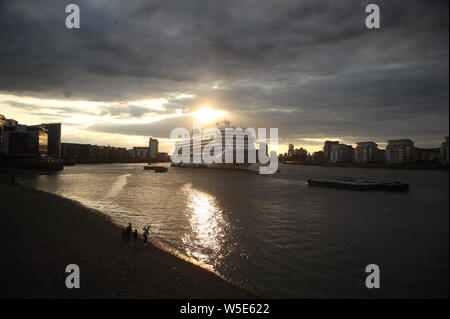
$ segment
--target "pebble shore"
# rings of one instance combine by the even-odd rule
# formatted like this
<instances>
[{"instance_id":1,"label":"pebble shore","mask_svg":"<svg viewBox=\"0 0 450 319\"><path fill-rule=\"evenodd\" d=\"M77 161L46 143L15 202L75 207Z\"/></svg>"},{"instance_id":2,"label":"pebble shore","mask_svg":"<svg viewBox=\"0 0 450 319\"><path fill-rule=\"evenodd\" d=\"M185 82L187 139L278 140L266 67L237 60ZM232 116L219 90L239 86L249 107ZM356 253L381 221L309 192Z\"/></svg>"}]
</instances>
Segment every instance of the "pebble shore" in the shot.
<instances>
[{"instance_id":1,"label":"pebble shore","mask_svg":"<svg viewBox=\"0 0 450 319\"><path fill-rule=\"evenodd\" d=\"M215 274L151 245L144 246L140 238L135 246L132 239L130 243L123 243L120 229L108 220L107 216L90 210L62 197L17 185L9 185L9 174L0 174L0 215L2 219L0 226L0 298L256 298L257 296L226 281ZM80 269L80 289L68 289L65 284L66 276L65 269L68 264L77 264Z\"/></svg>"}]
</instances>

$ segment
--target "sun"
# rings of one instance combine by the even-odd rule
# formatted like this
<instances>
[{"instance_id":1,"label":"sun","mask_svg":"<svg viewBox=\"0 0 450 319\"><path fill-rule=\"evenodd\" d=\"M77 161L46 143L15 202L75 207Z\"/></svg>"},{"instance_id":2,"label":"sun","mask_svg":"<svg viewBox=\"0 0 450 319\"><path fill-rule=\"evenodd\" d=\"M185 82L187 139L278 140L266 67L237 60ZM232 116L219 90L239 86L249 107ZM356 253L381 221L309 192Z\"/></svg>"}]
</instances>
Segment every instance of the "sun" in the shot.
<instances>
[{"instance_id":1,"label":"sun","mask_svg":"<svg viewBox=\"0 0 450 319\"><path fill-rule=\"evenodd\" d=\"M220 117L224 117L227 113L226 111L218 110L213 110L208 107L203 107L203 108L199 110L194 112L193 114L195 118L203 122L206 122L211 121Z\"/></svg>"}]
</instances>

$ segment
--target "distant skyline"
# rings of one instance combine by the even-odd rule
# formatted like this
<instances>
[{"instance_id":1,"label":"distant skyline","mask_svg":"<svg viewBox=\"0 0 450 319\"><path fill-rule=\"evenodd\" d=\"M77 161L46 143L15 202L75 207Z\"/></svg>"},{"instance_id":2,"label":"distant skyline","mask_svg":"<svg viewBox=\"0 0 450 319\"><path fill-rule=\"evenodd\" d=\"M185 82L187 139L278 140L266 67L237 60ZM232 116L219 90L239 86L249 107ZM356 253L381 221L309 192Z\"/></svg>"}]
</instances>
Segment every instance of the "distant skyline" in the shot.
<instances>
[{"instance_id":1,"label":"distant skyline","mask_svg":"<svg viewBox=\"0 0 450 319\"><path fill-rule=\"evenodd\" d=\"M387 139L410 138L420 147L438 147L449 133L449 81L448 1L255 1L121 1L117 0L77 1L81 11L81 28L73 31L65 28L65 2L55 0L33 1L0 1L0 113L24 124L59 122L63 123L62 141L128 147L146 145L150 136L160 139L160 151L169 151L168 136L173 127L190 127L199 110L208 107L211 111L205 126L214 125L216 120L229 119L232 123L246 127L279 127L279 151L285 153L290 143L313 152L321 149L324 140L329 139L352 145L360 141L374 141L384 148ZM381 8L381 30L369 30L364 27L365 5L376 2Z\"/></svg>"}]
</instances>

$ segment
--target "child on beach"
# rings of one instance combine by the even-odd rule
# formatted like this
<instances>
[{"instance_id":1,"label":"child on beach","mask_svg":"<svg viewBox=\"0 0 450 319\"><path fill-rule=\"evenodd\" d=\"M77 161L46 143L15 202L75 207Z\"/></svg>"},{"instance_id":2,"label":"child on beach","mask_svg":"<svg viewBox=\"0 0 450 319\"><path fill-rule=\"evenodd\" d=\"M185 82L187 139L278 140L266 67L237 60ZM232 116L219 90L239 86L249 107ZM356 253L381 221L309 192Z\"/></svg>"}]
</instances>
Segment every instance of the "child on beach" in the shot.
<instances>
[{"instance_id":1,"label":"child on beach","mask_svg":"<svg viewBox=\"0 0 450 319\"><path fill-rule=\"evenodd\" d=\"M149 231L150 226L145 227L143 228L144 230L143 237L144 235L144 245L147 245L147 243Z\"/></svg>"},{"instance_id":2,"label":"child on beach","mask_svg":"<svg viewBox=\"0 0 450 319\"><path fill-rule=\"evenodd\" d=\"M144 245L147 245L148 235L148 233L144 233Z\"/></svg>"}]
</instances>

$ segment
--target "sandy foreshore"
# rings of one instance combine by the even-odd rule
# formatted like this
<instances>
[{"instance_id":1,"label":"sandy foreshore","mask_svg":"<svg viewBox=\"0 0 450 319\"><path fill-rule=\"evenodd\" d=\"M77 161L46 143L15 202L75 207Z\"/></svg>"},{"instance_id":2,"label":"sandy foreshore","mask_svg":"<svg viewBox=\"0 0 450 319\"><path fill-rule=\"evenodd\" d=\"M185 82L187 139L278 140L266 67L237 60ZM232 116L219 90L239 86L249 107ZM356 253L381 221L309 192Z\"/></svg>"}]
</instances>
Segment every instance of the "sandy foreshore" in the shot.
<instances>
[{"instance_id":1,"label":"sandy foreshore","mask_svg":"<svg viewBox=\"0 0 450 319\"><path fill-rule=\"evenodd\" d=\"M124 244L121 237L120 229L109 221L105 215L93 212L69 200L50 194L16 185L9 185L9 176L0 173L0 203L1 221L0 236L0 298L255 298L256 296L227 282L214 274L157 248L152 245L144 246L139 238L136 246L132 242ZM80 268L80 289L68 289L65 285L66 276L65 269L68 264L77 264Z\"/></svg>"}]
</instances>

